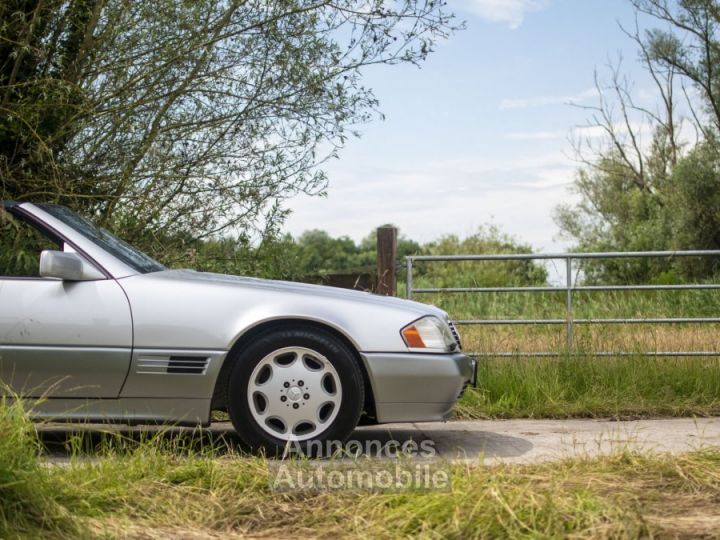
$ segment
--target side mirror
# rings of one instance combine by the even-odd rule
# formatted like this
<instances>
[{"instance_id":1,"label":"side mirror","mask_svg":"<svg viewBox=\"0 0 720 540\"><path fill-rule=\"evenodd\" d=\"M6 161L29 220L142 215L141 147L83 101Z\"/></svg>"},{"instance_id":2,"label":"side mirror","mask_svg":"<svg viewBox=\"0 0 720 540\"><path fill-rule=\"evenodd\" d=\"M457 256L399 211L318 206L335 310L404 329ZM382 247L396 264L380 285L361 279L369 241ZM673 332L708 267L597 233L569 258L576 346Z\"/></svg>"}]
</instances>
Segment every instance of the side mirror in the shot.
<instances>
[{"instance_id":1,"label":"side mirror","mask_svg":"<svg viewBox=\"0 0 720 540\"><path fill-rule=\"evenodd\" d=\"M66 252L47 250L41 252L39 268L39 274L44 277L53 277L68 281L80 281L104 279L104 276L77 254Z\"/></svg>"}]
</instances>

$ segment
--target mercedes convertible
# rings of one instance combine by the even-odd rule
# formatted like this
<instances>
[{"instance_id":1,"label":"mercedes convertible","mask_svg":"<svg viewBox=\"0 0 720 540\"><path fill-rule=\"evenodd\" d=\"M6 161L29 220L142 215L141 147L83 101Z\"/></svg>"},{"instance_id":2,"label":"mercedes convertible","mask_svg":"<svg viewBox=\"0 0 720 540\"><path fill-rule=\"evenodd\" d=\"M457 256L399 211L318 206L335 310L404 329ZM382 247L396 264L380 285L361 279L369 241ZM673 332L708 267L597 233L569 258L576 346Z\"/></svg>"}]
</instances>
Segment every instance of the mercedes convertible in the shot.
<instances>
[{"instance_id":1,"label":"mercedes convertible","mask_svg":"<svg viewBox=\"0 0 720 540\"><path fill-rule=\"evenodd\" d=\"M209 425L212 411L226 411L241 439L253 448L278 449L293 441L344 441L358 424L446 420L463 389L475 379L475 362L462 352L459 336L444 311L422 303L337 288L167 268L63 205L3 202L0 215L0 392L12 399L28 400L32 417L56 421L114 422L136 424Z\"/></svg>"}]
</instances>

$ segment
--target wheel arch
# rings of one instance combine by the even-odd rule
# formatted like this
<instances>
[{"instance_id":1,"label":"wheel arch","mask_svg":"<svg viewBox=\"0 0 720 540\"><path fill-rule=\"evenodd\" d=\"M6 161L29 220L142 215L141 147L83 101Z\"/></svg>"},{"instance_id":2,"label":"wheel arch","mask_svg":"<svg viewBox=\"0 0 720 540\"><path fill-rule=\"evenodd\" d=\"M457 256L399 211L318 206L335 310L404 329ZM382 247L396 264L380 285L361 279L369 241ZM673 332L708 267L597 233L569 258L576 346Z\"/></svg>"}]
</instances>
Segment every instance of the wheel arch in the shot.
<instances>
[{"instance_id":1,"label":"wheel arch","mask_svg":"<svg viewBox=\"0 0 720 540\"><path fill-rule=\"evenodd\" d=\"M376 419L376 409L373 388L367 367L354 341L342 331L324 322L310 319L294 318L282 318L265 321L250 328L238 336L228 352L216 380L211 405L211 410L227 410L228 390L228 385L230 374L244 347L264 334L275 330L292 328L297 329L319 330L328 333L346 345L351 352L362 374L365 387L365 398L363 419L368 420Z\"/></svg>"}]
</instances>

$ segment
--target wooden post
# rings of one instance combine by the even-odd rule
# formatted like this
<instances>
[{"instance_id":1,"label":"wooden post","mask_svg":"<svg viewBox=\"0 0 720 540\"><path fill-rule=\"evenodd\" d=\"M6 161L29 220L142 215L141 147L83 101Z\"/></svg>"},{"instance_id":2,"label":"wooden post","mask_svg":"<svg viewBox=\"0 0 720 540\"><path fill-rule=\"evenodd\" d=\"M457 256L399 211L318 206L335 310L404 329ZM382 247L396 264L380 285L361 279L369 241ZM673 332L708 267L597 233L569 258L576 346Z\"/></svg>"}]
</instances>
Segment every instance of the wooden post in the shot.
<instances>
[{"instance_id":1,"label":"wooden post","mask_svg":"<svg viewBox=\"0 0 720 540\"><path fill-rule=\"evenodd\" d=\"M394 227L386 226L377 229L377 269L378 273L377 292L378 294L394 296L396 292L397 277L396 272L397 238L397 229Z\"/></svg>"}]
</instances>

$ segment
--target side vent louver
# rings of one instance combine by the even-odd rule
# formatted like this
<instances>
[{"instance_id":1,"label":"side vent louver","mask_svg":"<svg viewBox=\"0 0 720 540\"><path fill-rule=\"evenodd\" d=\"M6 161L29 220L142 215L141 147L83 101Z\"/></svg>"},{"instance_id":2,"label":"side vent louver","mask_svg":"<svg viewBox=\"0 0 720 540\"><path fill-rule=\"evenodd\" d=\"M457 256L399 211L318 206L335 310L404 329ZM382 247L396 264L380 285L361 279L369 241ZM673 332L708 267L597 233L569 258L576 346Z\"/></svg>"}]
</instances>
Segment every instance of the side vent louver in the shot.
<instances>
[{"instance_id":1,"label":"side vent louver","mask_svg":"<svg viewBox=\"0 0 720 540\"><path fill-rule=\"evenodd\" d=\"M209 361L209 357L189 356L171 356L167 357L155 356L144 356L138 358L136 365L136 373L141 374L180 374L203 375L206 373Z\"/></svg>"}]
</instances>

